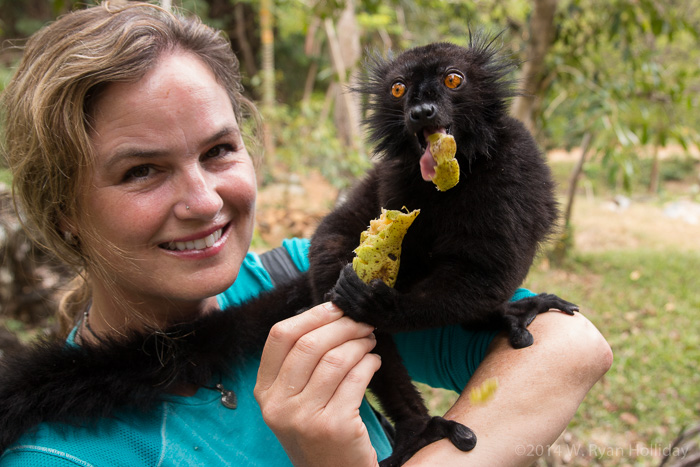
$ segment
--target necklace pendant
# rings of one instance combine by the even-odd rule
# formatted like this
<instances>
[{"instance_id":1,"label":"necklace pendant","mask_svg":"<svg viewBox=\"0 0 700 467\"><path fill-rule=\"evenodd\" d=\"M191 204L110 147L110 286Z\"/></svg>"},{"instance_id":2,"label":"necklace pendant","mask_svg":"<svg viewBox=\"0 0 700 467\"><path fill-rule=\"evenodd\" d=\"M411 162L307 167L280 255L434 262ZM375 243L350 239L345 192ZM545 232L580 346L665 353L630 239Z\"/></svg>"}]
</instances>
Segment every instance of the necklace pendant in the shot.
<instances>
[{"instance_id":1,"label":"necklace pendant","mask_svg":"<svg viewBox=\"0 0 700 467\"><path fill-rule=\"evenodd\" d=\"M225 407L229 409L237 409L237 397L234 391L226 390L221 383L216 384L216 388L221 394L220 403Z\"/></svg>"}]
</instances>

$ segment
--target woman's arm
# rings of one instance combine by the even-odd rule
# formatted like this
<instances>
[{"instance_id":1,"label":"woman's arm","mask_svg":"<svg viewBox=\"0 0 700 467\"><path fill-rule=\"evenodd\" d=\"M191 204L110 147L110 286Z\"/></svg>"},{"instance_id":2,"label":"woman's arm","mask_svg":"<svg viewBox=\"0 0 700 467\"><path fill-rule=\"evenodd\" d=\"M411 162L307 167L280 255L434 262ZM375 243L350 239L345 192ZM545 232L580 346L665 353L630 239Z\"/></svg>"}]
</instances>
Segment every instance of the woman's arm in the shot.
<instances>
[{"instance_id":1,"label":"woman's arm","mask_svg":"<svg viewBox=\"0 0 700 467\"><path fill-rule=\"evenodd\" d=\"M608 370L612 363L612 351L600 332L581 314L570 316L553 311L538 316L529 327L535 339L533 346L516 350L509 345L506 336L500 335L494 339L486 357L473 376L457 402L444 417L460 421L475 431L478 440L475 449L466 453L456 450L447 439L436 442L419 451L406 465L435 465L504 466L531 465L535 460L534 453L540 453L553 443L566 427L589 390ZM468 396L471 389L478 386L488 378L498 378L498 389L493 399L482 405L472 405Z\"/></svg>"}]
</instances>

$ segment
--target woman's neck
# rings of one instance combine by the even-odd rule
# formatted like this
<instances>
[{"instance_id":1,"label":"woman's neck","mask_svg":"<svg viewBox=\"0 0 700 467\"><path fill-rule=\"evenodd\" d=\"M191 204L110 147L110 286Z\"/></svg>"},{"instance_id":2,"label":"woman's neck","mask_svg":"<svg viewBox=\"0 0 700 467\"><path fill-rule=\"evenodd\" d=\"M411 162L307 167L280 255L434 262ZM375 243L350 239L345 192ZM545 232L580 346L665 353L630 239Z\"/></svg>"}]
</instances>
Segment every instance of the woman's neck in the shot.
<instances>
[{"instance_id":1,"label":"woman's neck","mask_svg":"<svg viewBox=\"0 0 700 467\"><path fill-rule=\"evenodd\" d=\"M118 339L132 331L142 331L146 329L161 329L177 323L193 320L214 309L218 308L216 297L211 297L202 300L184 303L176 303L162 298L156 303L142 301L137 304L125 299L117 300L113 294L104 292L96 288L93 292L92 301L81 328L80 336L83 341L99 344L101 339L109 338Z\"/></svg>"}]
</instances>

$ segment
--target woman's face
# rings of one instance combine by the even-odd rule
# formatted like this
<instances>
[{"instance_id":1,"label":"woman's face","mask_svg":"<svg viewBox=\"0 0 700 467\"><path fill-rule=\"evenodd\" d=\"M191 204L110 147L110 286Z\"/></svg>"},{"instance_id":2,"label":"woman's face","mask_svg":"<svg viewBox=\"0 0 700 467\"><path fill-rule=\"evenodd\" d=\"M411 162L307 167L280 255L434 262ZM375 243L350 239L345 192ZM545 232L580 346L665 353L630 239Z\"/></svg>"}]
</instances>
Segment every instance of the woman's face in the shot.
<instances>
[{"instance_id":1,"label":"woman's face","mask_svg":"<svg viewBox=\"0 0 700 467\"><path fill-rule=\"evenodd\" d=\"M253 163L244 145L228 95L207 66L192 54L176 51L162 56L155 67L136 83L111 83L95 102L91 139L97 156L91 182L81 199L81 214L77 233L88 255L95 255L114 281L117 290L135 304L159 308L194 304L223 291L233 283L249 246L253 228L256 185ZM97 234L81 236L81 229Z\"/></svg>"}]
</instances>

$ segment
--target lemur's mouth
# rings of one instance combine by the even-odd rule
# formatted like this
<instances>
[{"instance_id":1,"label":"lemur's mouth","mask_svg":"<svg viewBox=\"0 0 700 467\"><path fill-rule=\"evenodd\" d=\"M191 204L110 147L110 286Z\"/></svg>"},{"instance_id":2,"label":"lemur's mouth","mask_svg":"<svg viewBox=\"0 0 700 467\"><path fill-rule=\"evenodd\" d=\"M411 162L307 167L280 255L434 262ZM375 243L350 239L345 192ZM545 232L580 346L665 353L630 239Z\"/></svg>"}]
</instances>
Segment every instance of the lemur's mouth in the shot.
<instances>
[{"instance_id":1,"label":"lemur's mouth","mask_svg":"<svg viewBox=\"0 0 700 467\"><path fill-rule=\"evenodd\" d=\"M426 150L428 150L428 144L427 137L431 134L437 133L441 133L450 134L450 127L426 127L415 133L420 149L421 154L425 154Z\"/></svg>"},{"instance_id":2,"label":"lemur's mouth","mask_svg":"<svg viewBox=\"0 0 700 467\"><path fill-rule=\"evenodd\" d=\"M437 164L431 152L427 139L431 134L440 133L449 134L449 128L441 127L428 127L416 133L416 136L420 145L422 155L419 162L422 178L426 181L431 181L435 174L435 168Z\"/></svg>"}]
</instances>

